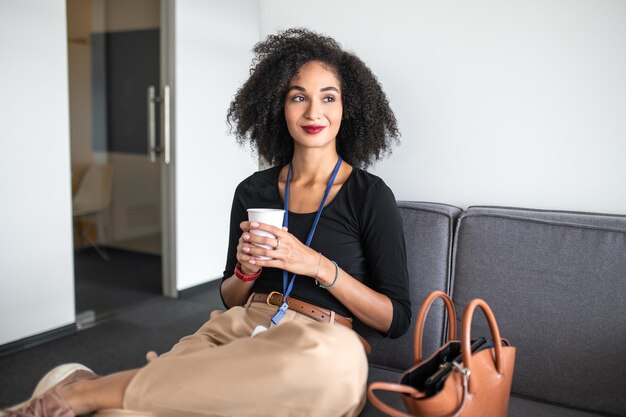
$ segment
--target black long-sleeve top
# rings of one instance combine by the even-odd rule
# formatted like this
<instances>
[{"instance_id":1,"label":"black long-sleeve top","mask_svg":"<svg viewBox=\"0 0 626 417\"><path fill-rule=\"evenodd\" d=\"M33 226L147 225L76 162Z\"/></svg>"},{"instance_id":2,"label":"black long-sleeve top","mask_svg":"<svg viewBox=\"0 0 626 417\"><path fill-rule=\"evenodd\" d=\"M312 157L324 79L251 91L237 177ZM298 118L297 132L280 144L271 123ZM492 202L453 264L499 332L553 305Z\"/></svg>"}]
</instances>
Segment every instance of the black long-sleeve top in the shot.
<instances>
[{"instance_id":1,"label":"black long-sleeve top","mask_svg":"<svg viewBox=\"0 0 626 417\"><path fill-rule=\"evenodd\" d=\"M409 327L411 316L406 250L401 219L394 195L382 179L359 168L355 168L331 202L327 204L323 211L310 246L338 264L343 270L359 281L390 298L393 306L393 320L386 336L394 338L403 335ZM281 167L276 167L255 173L240 183L235 192L231 212L229 247L223 280L232 276L237 262L236 249L242 233L239 224L247 218L247 208L283 208L283 202L279 192L278 179ZM352 313L327 290L317 287L314 279L297 275L291 296L331 310L348 317L353 317ZM261 275L253 284L252 292L283 292L283 271L275 268L263 268ZM289 212L289 232L301 241L305 242L317 212L304 214Z\"/></svg>"}]
</instances>

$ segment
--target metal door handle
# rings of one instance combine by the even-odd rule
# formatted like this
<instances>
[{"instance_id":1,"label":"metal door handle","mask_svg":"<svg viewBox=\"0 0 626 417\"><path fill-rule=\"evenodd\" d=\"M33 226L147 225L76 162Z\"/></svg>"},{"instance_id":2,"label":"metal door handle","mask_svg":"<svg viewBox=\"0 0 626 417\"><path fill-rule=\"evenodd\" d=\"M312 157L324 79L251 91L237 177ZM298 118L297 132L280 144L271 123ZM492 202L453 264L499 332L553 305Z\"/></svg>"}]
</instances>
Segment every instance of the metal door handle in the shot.
<instances>
[{"instance_id":1,"label":"metal door handle","mask_svg":"<svg viewBox=\"0 0 626 417\"><path fill-rule=\"evenodd\" d=\"M168 84L163 87L163 139L164 161L166 165L170 163L170 99L170 88Z\"/></svg>"},{"instance_id":2,"label":"metal door handle","mask_svg":"<svg viewBox=\"0 0 626 417\"><path fill-rule=\"evenodd\" d=\"M155 86L149 86L147 92L147 129L148 151L151 162L155 163L157 158L158 153L163 152L165 165L170 163L170 140L171 136L170 127L170 88L168 84L163 87L161 98L156 96L156 90ZM162 103L161 112L163 123L162 146L156 146L156 103Z\"/></svg>"},{"instance_id":3,"label":"metal door handle","mask_svg":"<svg viewBox=\"0 0 626 417\"><path fill-rule=\"evenodd\" d=\"M157 151L156 144L156 129L155 125L156 121L155 114L155 104L158 99L155 92L155 86L149 86L147 92L147 129L148 151L151 162L156 162Z\"/></svg>"}]
</instances>

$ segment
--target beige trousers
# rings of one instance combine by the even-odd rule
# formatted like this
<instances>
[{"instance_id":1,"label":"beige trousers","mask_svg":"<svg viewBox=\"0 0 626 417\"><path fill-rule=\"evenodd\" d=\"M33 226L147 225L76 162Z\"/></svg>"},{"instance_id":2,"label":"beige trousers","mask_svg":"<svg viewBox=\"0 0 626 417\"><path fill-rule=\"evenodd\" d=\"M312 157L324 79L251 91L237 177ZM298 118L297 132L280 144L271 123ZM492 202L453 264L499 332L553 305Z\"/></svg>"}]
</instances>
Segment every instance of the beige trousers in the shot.
<instances>
[{"instance_id":1,"label":"beige trousers","mask_svg":"<svg viewBox=\"0 0 626 417\"><path fill-rule=\"evenodd\" d=\"M239 417L258 416L276 417L287 416L301 417L312 416L357 416L364 404L368 365L362 344L354 332L339 324L320 323L304 315L289 310L279 325L253 337L249 337L257 325L267 326L277 308L263 303L253 303L243 307L235 307L209 320L193 335L185 337L168 352L141 369L128 386L124 400L124 409L150 411L160 416L235 416Z\"/></svg>"}]
</instances>

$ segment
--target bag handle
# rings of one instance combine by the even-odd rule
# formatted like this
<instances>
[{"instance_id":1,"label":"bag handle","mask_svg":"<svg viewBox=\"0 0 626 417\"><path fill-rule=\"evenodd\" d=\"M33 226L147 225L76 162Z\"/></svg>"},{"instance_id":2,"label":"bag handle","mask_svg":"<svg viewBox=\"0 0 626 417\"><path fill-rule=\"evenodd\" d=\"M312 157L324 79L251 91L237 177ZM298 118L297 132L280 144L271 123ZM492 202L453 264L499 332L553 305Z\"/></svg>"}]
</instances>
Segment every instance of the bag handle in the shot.
<instances>
[{"instance_id":1,"label":"bag handle","mask_svg":"<svg viewBox=\"0 0 626 417\"><path fill-rule=\"evenodd\" d=\"M412 395L414 397L424 397L424 394L419 392L414 388L410 386L393 383L381 382L374 382L369 385L368 390L368 399L377 409L393 417L414 417L394 408L385 403L377 397L374 393L375 390L382 390Z\"/></svg>"},{"instance_id":2,"label":"bag handle","mask_svg":"<svg viewBox=\"0 0 626 417\"><path fill-rule=\"evenodd\" d=\"M462 323L462 331L461 344L463 367L469 371L469 392L474 394L475 390L472 390L472 380L471 375L472 363L471 346L470 348L471 338L471 327L474 311L479 307L482 311L487 319L493 340L495 355L495 366L498 373L502 375L502 344L499 329L494 315L488 304L483 299L473 299L467 306L464 312Z\"/></svg>"},{"instance_id":3,"label":"bag handle","mask_svg":"<svg viewBox=\"0 0 626 417\"><path fill-rule=\"evenodd\" d=\"M422 343L425 320L432 304L437 298L441 298L444 302L448 315L448 341L456 339L456 314L454 306L451 299L444 291L437 290L430 293L425 299L420 309L416 323L414 350L414 355L415 365L422 361Z\"/></svg>"}]
</instances>

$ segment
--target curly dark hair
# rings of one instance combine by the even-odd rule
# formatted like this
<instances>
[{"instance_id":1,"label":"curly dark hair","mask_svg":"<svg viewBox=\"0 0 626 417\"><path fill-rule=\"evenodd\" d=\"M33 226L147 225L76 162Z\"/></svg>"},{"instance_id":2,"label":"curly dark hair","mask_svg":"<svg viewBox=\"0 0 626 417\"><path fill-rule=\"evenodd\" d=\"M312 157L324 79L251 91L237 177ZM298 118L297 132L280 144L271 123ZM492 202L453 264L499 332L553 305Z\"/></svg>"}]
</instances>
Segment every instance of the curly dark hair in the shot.
<instances>
[{"instance_id":1,"label":"curly dark hair","mask_svg":"<svg viewBox=\"0 0 626 417\"><path fill-rule=\"evenodd\" d=\"M292 159L294 146L284 116L284 102L290 81L308 61L320 61L336 74L341 86L343 109L342 121L337 137L337 150L344 160L352 165L365 168L375 160L379 160L391 153L392 145L397 144L400 135L395 117L384 92L376 77L366 65L354 54L344 51L339 43L332 38L301 28L293 28L278 33L255 45L253 51L255 55L250 71L250 77L238 91L228 110L227 121L241 146L247 143L272 165L284 165Z\"/></svg>"}]
</instances>

